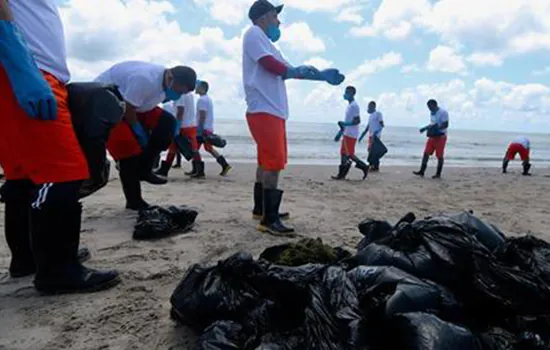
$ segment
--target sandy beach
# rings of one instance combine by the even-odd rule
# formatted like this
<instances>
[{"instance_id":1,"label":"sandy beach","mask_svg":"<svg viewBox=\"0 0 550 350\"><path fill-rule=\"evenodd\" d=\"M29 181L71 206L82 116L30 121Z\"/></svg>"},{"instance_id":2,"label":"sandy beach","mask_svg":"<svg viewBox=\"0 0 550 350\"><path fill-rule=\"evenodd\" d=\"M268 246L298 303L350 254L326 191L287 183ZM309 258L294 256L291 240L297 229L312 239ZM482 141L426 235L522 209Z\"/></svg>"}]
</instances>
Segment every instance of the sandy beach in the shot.
<instances>
[{"instance_id":1,"label":"sandy beach","mask_svg":"<svg viewBox=\"0 0 550 350\"><path fill-rule=\"evenodd\" d=\"M154 242L138 242L131 239L137 213L125 210L119 181L115 176L107 187L84 202L85 210L82 229L82 242L92 250L93 258L87 264L92 267L119 269L124 282L112 290L95 294L48 297L39 296L32 286L32 277L12 281L8 275L9 252L4 239L0 239L0 349L19 350L28 349L119 350L142 349L193 349L195 337L190 331L175 324L169 317L169 297L191 263L211 263L238 251L248 251L257 255L266 247L289 241L257 232L250 213L254 168L249 164L236 165L227 178L218 177L219 167L211 162L207 167L207 180L189 181L178 168L172 170L169 185L156 187L144 185L144 197L153 204L191 205L200 211L195 228L189 233ZM359 181L360 171L352 170L348 181L342 182L328 180L338 167L310 166L291 166L281 179L281 186L285 191L283 210L292 212L291 223L302 237L320 237L328 244L345 247L352 251L361 238L356 225L367 217L396 221L410 210L420 216L443 211L473 210L476 214L494 224L510 235L528 233L550 240L550 198L547 191L550 185L550 170L534 168L532 177L521 177L518 161L511 169L512 174L502 175L498 169L446 168L442 180L431 180L436 162L432 161L426 179L415 178L411 173L415 169L404 167L383 167L381 173L371 174L367 181Z\"/></svg>"}]
</instances>

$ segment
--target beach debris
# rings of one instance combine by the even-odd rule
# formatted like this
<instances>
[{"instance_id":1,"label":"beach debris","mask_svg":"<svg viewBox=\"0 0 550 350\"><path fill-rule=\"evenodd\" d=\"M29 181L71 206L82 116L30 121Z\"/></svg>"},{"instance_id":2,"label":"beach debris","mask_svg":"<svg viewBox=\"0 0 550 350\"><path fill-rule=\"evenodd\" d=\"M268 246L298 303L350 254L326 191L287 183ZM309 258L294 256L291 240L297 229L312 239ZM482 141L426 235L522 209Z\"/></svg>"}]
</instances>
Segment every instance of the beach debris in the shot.
<instances>
[{"instance_id":1,"label":"beach debris","mask_svg":"<svg viewBox=\"0 0 550 350\"><path fill-rule=\"evenodd\" d=\"M335 264L344 259L351 257L350 252L338 247L334 248L326 244L319 238L314 239L310 238L306 238L294 243L289 243L268 248L260 254L260 258L268 261L272 263L287 266L299 266L307 264Z\"/></svg>"},{"instance_id":2,"label":"beach debris","mask_svg":"<svg viewBox=\"0 0 550 350\"><path fill-rule=\"evenodd\" d=\"M178 207L174 206L163 207L155 206L139 211L137 222L134 229L133 238L137 240L151 240L164 238L175 233L185 233L193 228L198 212L186 206L182 206Z\"/></svg>"}]
</instances>

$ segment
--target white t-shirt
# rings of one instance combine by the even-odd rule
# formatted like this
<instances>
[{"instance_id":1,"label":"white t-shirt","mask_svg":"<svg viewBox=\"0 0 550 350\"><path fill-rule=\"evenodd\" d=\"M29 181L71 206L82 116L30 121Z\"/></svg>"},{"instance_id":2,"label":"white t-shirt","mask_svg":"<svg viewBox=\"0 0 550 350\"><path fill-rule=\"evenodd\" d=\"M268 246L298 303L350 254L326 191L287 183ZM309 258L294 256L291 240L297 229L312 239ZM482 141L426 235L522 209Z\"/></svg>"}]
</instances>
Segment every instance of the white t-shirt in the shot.
<instances>
[{"instance_id":1,"label":"white t-shirt","mask_svg":"<svg viewBox=\"0 0 550 350\"><path fill-rule=\"evenodd\" d=\"M261 58L268 56L272 56L276 59L286 64L286 61L280 52L273 44L261 28L253 25L245 33L243 37L243 81L247 107L247 113L267 113L286 120L288 117L288 104L286 87L285 82L282 78L264 69L258 62Z\"/></svg>"},{"instance_id":2,"label":"white t-shirt","mask_svg":"<svg viewBox=\"0 0 550 350\"><path fill-rule=\"evenodd\" d=\"M181 124L182 128L188 128L197 126L197 122L195 116L195 109L194 98L193 96L194 92L190 92L185 94L178 100L174 102L176 113L177 117L177 107L183 107L184 109L182 125Z\"/></svg>"},{"instance_id":3,"label":"white t-shirt","mask_svg":"<svg viewBox=\"0 0 550 350\"><path fill-rule=\"evenodd\" d=\"M213 127L214 123L214 115L213 104L211 99L208 95L200 96L197 102L196 111L197 115L196 119L198 124L200 120L200 111L206 111L206 118L204 124L204 129L213 133L214 129Z\"/></svg>"},{"instance_id":4,"label":"white t-shirt","mask_svg":"<svg viewBox=\"0 0 550 350\"><path fill-rule=\"evenodd\" d=\"M360 116L360 108L356 101L353 101L347 105L345 116L345 122L348 123L353 122L354 118ZM344 129L344 135L352 138L357 139L359 135L359 124L352 126L346 126Z\"/></svg>"},{"instance_id":5,"label":"white t-shirt","mask_svg":"<svg viewBox=\"0 0 550 350\"><path fill-rule=\"evenodd\" d=\"M32 54L39 69L47 72L53 75L61 82L66 83L70 80L70 74L67 63L67 56L63 26L61 20L57 7L53 0L9 0L8 4L14 19L14 21L24 39L29 50Z\"/></svg>"},{"instance_id":6,"label":"white t-shirt","mask_svg":"<svg viewBox=\"0 0 550 350\"><path fill-rule=\"evenodd\" d=\"M439 108L439 110L433 115L431 115L431 123L433 124L437 124L441 126L444 122L449 122L449 116L447 111L441 108ZM443 134L447 134L447 129L440 129L440 130Z\"/></svg>"},{"instance_id":7,"label":"white t-shirt","mask_svg":"<svg viewBox=\"0 0 550 350\"><path fill-rule=\"evenodd\" d=\"M529 139L528 139L524 136L519 136L515 138L513 142L514 143L520 144L527 149L530 149L530 143Z\"/></svg>"},{"instance_id":8,"label":"white t-shirt","mask_svg":"<svg viewBox=\"0 0 550 350\"><path fill-rule=\"evenodd\" d=\"M370 136L376 136L379 138L381 137L381 133L383 129L383 116L381 112L377 111L374 112L369 114L369 120L368 124Z\"/></svg>"},{"instance_id":9,"label":"white t-shirt","mask_svg":"<svg viewBox=\"0 0 550 350\"><path fill-rule=\"evenodd\" d=\"M165 100L166 96L163 87L165 67L159 65L138 61L127 61L116 64L112 67L98 76L94 81L106 84L112 84L116 85L125 101L136 107L137 112L142 113L150 111Z\"/></svg>"}]
</instances>

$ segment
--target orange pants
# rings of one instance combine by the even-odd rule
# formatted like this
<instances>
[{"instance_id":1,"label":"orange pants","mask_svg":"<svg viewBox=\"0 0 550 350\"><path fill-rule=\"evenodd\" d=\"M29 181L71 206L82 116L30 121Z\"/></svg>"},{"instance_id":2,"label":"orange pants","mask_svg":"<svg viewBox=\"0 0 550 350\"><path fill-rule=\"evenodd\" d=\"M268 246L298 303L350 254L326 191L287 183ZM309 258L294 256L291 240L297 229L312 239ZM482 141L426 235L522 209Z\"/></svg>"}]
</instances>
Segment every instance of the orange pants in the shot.
<instances>
[{"instance_id":1,"label":"orange pants","mask_svg":"<svg viewBox=\"0 0 550 350\"><path fill-rule=\"evenodd\" d=\"M252 114L247 114L247 120L251 134L257 145L257 154L258 164L263 170L272 171L279 171L284 170L287 164L288 151L287 150L286 121L273 115L265 113L254 113Z\"/></svg>"},{"instance_id":2,"label":"orange pants","mask_svg":"<svg viewBox=\"0 0 550 350\"><path fill-rule=\"evenodd\" d=\"M521 144L517 143L513 143L509 145L509 146L506 153L506 159L510 161L515 159L515 155L519 154L522 161L529 161L530 155L530 151Z\"/></svg>"},{"instance_id":3,"label":"orange pants","mask_svg":"<svg viewBox=\"0 0 550 350\"><path fill-rule=\"evenodd\" d=\"M344 135L342 140L341 147L341 152L340 150L341 155L346 155L352 157L356 154L355 153L357 139L347 136Z\"/></svg>"},{"instance_id":4,"label":"orange pants","mask_svg":"<svg viewBox=\"0 0 550 350\"><path fill-rule=\"evenodd\" d=\"M108 151L116 161L139 155L142 153L142 149L137 140L129 124L122 120L118 125L115 126L111 132L107 145ZM137 113L138 120L146 130L151 131L157 124L159 119L163 112L163 108L156 107L150 111L143 113Z\"/></svg>"},{"instance_id":5,"label":"orange pants","mask_svg":"<svg viewBox=\"0 0 550 350\"><path fill-rule=\"evenodd\" d=\"M429 137L427 142L426 145L424 153L429 155L433 155L434 151L436 154L436 158L440 159L444 157L444 153L447 140L447 136L445 134L444 136L434 137Z\"/></svg>"},{"instance_id":6,"label":"orange pants","mask_svg":"<svg viewBox=\"0 0 550 350\"><path fill-rule=\"evenodd\" d=\"M34 184L55 183L83 180L89 177L87 161L79 144L73 128L72 120L68 105L68 94L64 84L50 74L43 72L43 76L50 86L57 101L57 118L52 121L32 120L20 107L12 90L10 82L2 66L0 66L0 162L7 180L15 180L30 179Z\"/></svg>"},{"instance_id":7,"label":"orange pants","mask_svg":"<svg viewBox=\"0 0 550 350\"><path fill-rule=\"evenodd\" d=\"M187 128L182 128L180 131L180 135L189 139L191 143L192 151L197 152L194 160L199 161L202 159L198 151L197 131L198 131L197 127L189 127ZM167 164L172 164L176 155L177 147L175 143L172 143L169 149L166 160Z\"/></svg>"}]
</instances>

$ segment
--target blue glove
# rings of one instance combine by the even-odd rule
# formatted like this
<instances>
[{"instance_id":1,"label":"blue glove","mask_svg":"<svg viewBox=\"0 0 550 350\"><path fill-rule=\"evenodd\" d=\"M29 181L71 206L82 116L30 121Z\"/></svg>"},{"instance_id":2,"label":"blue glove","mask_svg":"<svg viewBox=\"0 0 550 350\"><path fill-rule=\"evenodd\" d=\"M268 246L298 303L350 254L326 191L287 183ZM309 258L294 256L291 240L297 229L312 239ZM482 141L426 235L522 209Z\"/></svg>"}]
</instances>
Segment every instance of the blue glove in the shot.
<instances>
[{"instance_id":1,"label":"blue glove","mask_svg":"<svg viewBox=\"0 0 550 350\"><path fill-rule=\"evenodd\" d=\"M340 130L337 134L334 139L335 142L338 142L341 138L342 137L344 132L342 131L344 130Z\"/></svg>"},{"instance_id":2,"label":"blue glove","mask_svg":"<svg viewBox=\"0 0 550 350\"><path fill-rule=\"evenodd\" d=\"M318 77L320 73L315 67L311 66L302 65L297 67L289 67L283 79L298 79L313 80L317 80L316 77Z\"/></svg>"},{"instance_id":3,"label":"blue glove","mask_svg":"<svg viewBox=\"0 0 550 350\"><path fill-rule=\"evenodd\" d=\"M149 136L147 132L139 122L130 125L136 137L139 144L142 148L145 148L148 144L149 140Z\"/></svg>"},{"instance_id":4,"label":"blue glove","mask_svg":"<svg viewBox=\"0 0 550 350\"><path fill-rule=\"evenodd\" d=\"M27 48L21 35L11 21L0 20L0 27L0 62L4 68L9 79L15 96L19 104L29 117L33 119L48 120L55 120L57 116L57 102L53 93L50 87L43 77Z\"/></svg>"},{"instance_id":5,"label":"blue glove","mask_svg":"<svg viewBox=\"0 0 550 350\"><path fill-rule=\"evenodd\" d=\"M320 72L320 73L324 81L328 82L330 84L335 86L339 85L345 80L345 76L338 71L340 70L334 69L327 69Z\"/></svg>"},{"instance_id":6,"label":"blue glove","mask_svg":"<svg viewBox=\"0 0 550 350\"><path fill-rule=\"evenodd\" d=\"M349 122L339 121L338 124L341 128L346 127L353 126L356 125L352 122Z\"/></svg>"},{"instance_id":7,"label":"blue glove","mask_svg":"<svg viewBox=\"0 0 550 350\"><path fill-rule=\"evenodd\" d=\"M177 120L176 122L176 126L174 132L174 137L178 136L180 133L182 122L183 121Z\"/></svg>"}]
</instances>

